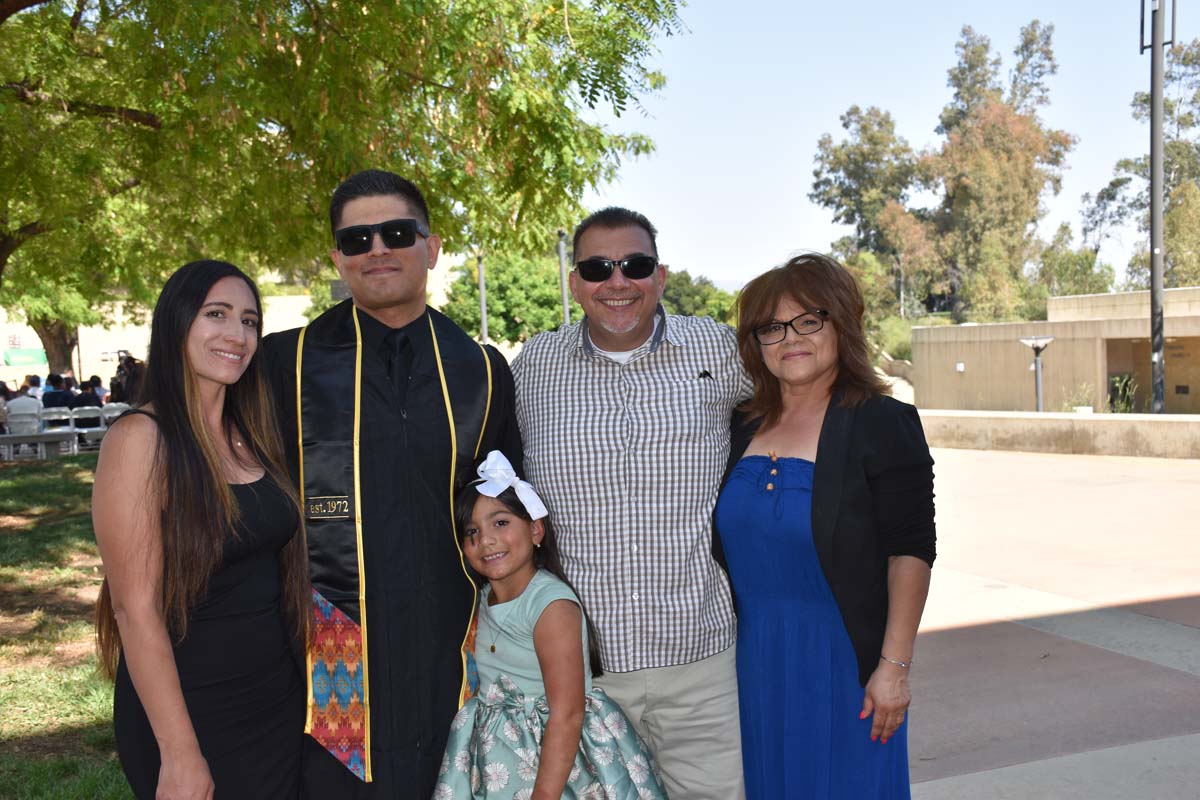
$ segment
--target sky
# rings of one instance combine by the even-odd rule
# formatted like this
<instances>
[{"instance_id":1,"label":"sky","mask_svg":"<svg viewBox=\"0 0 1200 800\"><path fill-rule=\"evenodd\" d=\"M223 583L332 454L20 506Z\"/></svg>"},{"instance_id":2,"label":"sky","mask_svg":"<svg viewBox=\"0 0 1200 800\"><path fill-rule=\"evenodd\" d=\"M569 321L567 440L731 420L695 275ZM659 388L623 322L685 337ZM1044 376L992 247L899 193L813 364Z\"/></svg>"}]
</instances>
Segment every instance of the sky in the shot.
<instances>
[{"instance_id":1,"label":"sky","mask_svg":"<svg viewBox=\"0 0 1200 800\"><path fill-rule=\"evenodd\" d=\"M618 118L602 114L595 119L618 131L640 131L655 140L655 153L622 163L616 180L583 198L587 208L622 205L644 212L659 230L659 257L672 268L706 276L725 289L734 289L798 251L823 250L852 229L832 223L832 212L809 201L817 142L827 132L838 142L845 137L838 118L852 105L877 106L892 113L899 133L917 151L938 144L937 117L952 95L946 81L963 24L990 38L1006 79L1020 29L1034 19L1054 25L1053 45L1059 71L1049 79L1050 105L1039 112L1047 125L1076 135L1059 195L1043 197L1047 212L1038 232L1047 241L1062 221L1072 225L1078 245L1081 196L1106 186L1119 159L1148 153L1149 126L1131 117L1133 93L1150 88L1150 53L1138 54L1139 9L1137 0L961 0L951 3L845 0L841 3L776 0L694 0L681 11L687 31L662 40L653 66L667 74L667 86ZM1100 259L1116 266L1118 277L1143 236L1132 225L1103 246ZM1179 20L1179 41L1200 37L1200 27L1189 29L1186 15Z\"/></svg>"}]
</instances>

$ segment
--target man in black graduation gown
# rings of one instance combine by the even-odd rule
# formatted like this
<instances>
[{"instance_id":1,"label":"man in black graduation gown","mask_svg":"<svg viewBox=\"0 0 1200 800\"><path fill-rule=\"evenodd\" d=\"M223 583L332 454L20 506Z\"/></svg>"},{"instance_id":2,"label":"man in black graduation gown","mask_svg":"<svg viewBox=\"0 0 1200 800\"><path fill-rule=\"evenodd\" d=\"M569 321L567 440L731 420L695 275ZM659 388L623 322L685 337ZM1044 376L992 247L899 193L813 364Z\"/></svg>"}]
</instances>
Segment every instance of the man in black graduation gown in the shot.
<instances>
[{"instance_id":1,"label":"man in black graduation gown","mask_svg":"<svg viewBox=\"0 0 1200 800\"><path fill-rule=\"evenodd\" d=\"M371 170L350 177L335 190L329 211L336 244L330 255L352 296L305 327L269 336L264 342L283 435L301 493L314 589L314 633L307 653L309 684L304 766L304 796L319 800L347 798L430 798L435 785L451 718L467 694L466 649L476 590L462 558L452 520L452 490L490 449L501 449L520 470L520 437L514 417L513 382L506 362L493 348L480 346L444 316L426 306L426 277L438 259L441 240L430 232L426 203L415 185L393 173Z\"/></svg>"}]
</instances>

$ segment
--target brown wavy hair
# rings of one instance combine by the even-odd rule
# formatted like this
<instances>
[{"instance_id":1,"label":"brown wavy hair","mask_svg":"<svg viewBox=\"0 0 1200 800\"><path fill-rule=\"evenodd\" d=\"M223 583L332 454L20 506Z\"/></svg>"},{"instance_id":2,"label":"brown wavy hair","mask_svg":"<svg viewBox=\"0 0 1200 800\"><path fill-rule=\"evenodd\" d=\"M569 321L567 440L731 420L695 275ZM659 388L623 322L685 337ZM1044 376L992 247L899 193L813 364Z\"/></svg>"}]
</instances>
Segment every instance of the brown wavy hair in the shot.
<instances>
[{"instance_id":1,"label":"brown wavy hair","mask_svg":"<svg viewBox=\"0 0 1200 800\"><path fill-rule=\"evenodd\" d=\"M232 451L233 433L237 433L253 461L261 465L299 512L298 496L284 466L283 450L262 364L261 341L262 302L254 282L237 267L222 261L196 261L183 266L168 279L153 311L149 352L141 394L141 403L152 405L159 436L155 450L152 485L160 487L164 500L159 515L162 550L161 609L173 642L186 637L189 612L205 594L210 577L221 564L224 541L234 535L238 517L236 501L222 471L216 444L204 421L196 376L186 353L187 335L213 285L227 276L244 280L252 292L261 323L255 331L260 347L239 380L226 388L223 413L224 433ZM302 524L280 554L283 607L299 641L307 638L309 598L307 554ZM115 674L122 646L107 578L102 586L96 609L97 649L101 668L111 679Z\"/></svg>"},{"instance_id":2,"label":"brown wavy hair","mask_svg":"<svg viewBox=\"0 0 1200 800\"><path fill-rule=\"evenodd\" d=\"M763 425L768 427L778 421L782 411L782 396L779 382L766 366L753 330L773 319L775 310L781 298L789 297L809 310L822 309L828 312L827 325L831 325L837 336L838 365L833 388L843 406L854 407L875 395L888 394L889 388L874 371L863 325L864 304L861 291L854 276L842 265L832 258L814 253L797 255L783 265L772 269L750 281L741 291L737 304L738 314L737 335L740 357L754 384L755 396L741 408L753 419L761 418Z\"/></svg>"}]
</instances>

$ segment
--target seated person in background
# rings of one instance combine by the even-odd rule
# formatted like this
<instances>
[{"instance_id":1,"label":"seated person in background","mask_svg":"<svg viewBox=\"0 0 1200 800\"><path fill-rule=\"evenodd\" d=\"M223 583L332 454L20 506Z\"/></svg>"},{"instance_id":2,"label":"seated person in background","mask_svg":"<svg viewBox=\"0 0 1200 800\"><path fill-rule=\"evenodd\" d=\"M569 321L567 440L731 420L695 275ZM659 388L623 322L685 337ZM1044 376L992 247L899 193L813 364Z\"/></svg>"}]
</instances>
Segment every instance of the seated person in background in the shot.
<instances>
[{"instance_id":1,"label":"seated person in background","mask_svg":"<svg viewBox=\"0 0 1200 800\"><path fill-rule=\"evenodd\" d=\"M52 373L47 376L47 384L51 387L42 394L42 404L44 408L68 407L70 401L74 396L65 386L63 376Z\"/></svg>"},{"instance_id":2,"label":"seated person in background","mask_svg":"<svg viewBox=\"0 0 1200 800\"><path fill-rule=\"evenodd\" d=\"M42 407L41 401L31 395L28 386L24 386L7 402L8 426L8 433L30 434L40 432L41 424L35 418L31 425L28 420L20 422L15 418L19 415L37 415Z\"/></svg>"},{"instance_id":3,"label":"seated person in background","mask_svg":"<svg viewBox=\"0 0 1200 800\"><path fill-rule=\"evenodd\" d=\"M103 404L98 395L94 384L90 379L83 382L80 394L73 396L67 406L73 410L84 407L93 407L100 408ZM76 418L75 427L80 428L100 427L100 418Z\"/></svg>"},{"instance_id":4,"label":"seated person in background","mask_svg":"<svg viewBox=\"0 0 1200 800\"><path fill-rule=\"evenodd\" d=\"M97 375L92 375L89 379L98 398L99 398L101 405L108 402L107 398L109 394L109 389L105 387L101 378Z\"/></svg>"}]
</instances>

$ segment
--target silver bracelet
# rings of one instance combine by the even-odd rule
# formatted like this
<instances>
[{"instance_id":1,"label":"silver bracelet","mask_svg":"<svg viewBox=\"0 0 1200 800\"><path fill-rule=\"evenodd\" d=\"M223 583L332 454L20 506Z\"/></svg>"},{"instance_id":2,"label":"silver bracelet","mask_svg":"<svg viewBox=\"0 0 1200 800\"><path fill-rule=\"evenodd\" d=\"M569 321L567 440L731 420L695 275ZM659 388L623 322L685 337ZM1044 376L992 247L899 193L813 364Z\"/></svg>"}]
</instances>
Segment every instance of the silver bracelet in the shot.
<instances>
[{"instance_id":1,"label":"silver bracelet","mask_svg":"<svg viewBox=\"0 0 1200 800\"><path fill-rule=\"evenodd\" d=\"M881 660L894 665L907 669L910 667L913 662L911 658L907 661L895 660L882 655L880 657Z\"/></svg>"}]
</instances>

